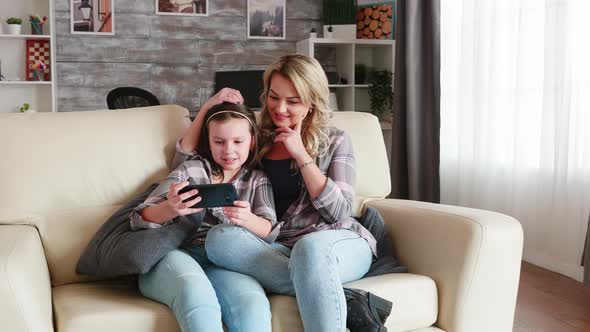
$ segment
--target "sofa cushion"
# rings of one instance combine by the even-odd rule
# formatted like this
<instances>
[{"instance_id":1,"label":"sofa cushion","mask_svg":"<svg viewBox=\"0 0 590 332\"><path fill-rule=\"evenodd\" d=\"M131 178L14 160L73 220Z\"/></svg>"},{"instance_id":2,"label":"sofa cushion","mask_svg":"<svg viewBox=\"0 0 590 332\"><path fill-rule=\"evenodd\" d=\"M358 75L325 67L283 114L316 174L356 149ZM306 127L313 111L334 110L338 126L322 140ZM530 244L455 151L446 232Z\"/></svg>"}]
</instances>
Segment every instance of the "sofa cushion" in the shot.
<instances>
[{"instance_id":1,"label":"sofa cushion","mask_svg":"<svg viewBox=\"0 0 590 332\"><path fill-rule=\"evenodd\" d=\"M390 274L366 278L345 284L345 287L364 289L393 302L393 310L386 322L386 326L390 332L401 331L406 331L428 327L436 322L438 311L438 302L436 285L432 279L424 276L404 273ZM290 332L303 331L303 327L295 298L289 296L274 295L270 296L273 323L273 331Z\"/></svg>"},{"instance_id":2,"label":"sofa cushion","mask_svg":"<svg viewBox=\"0 0 590 332\"><path fill-rule=\"evenodd\" d=\"M143 297L133 287L121 282L93 282L64 285L53 288L53 297L56 327L59 332L76 331L178 331L179 329L174 317L166 306ZM345 285L370 291L393 302L393 310L386 324L390 332L418 329L429 327L437 320L437 291L434 282L427 277L411 274L389 274L359 280ZM281 295L270 295L273 331L286 332L300 332L303 328L295 298Z\"/></svg>"},{"instance_id":3,"label":"sofa cushion","mask_svg":"<svg viewBox=\"0 0 590 332\"><path fill-rule=\"evenodd\" d=\"M381 128L378 119L372 114L361 112L334 112L330 124L345 131L351 138L355 155L356 165L356 176L355 198L353 208L353 214L359 217L364 202L378 198L383 198L389 195L391 188L389 166L385 145Z\"/></svg>"},{"instance_id":4,"label":"sofa cushion","mask_svg":"<svg viewBox=\"0 0 590 332\"><path fill-rule=\"evenodd\" d=\"M120 331L132 332L163 331L172 332L181 330L167 306L143 297L132 287L124 283L92 282L94 283L80 283L54 287L53 292L54 319L57 332L74 332L83 331L87 332Z\"/></svg>"}]
</instances>

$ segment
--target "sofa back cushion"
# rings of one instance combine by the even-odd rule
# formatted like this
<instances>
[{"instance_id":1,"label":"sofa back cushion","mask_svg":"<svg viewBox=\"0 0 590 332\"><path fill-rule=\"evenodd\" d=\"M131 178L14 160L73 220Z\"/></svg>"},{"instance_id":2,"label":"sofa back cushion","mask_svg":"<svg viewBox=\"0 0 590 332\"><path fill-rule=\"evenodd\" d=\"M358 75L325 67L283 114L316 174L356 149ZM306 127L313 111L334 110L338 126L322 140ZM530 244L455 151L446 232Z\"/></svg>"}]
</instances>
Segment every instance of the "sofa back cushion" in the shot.
<instances>
[{"instance_id":1,"label":"sofa back cushion","mask_svg":"<svg viewBox=\"0 0 590 332\"><path fill-rule=\"evenodd\" d=\"M35 222L40 232L54 285L78 281L82 277L75 274L74 268L80 254L98 227L123 203L152 183L159 181L168 174L176 140L186 129L190 122L187 109L174 105L167 105L145 108L118 110L62 113L0 114L0 207L0 220L11 220L10 216L19 215L25 216L38 215L44 217Z\"/></svg>"},{"instance_id":2,"label":"sofa back cushion","mask_svg":"<svg viewBox=\"0 0 590 332\"><path fill-rule=\"evenodd\" d=\"M0 114L0 224L15 220L36 225L39 230L46 255L53 285L61 285L90 279L75 273L77 260L94 234L106 219L126 202L150 184L161 180L168 174L176 140L190 124L187 110L174 104L134 109L65 113ZM357 163L357 184L355 206L357 212L364 201L387 196L390 190L389 169L381 130L377 119L370 114L357 112L335 112L331 123L346 131L352 137Z\"/></svg>"},{"instance_id":3,"label":"sofa back cushion","mask_svg":"<svg viewBox=\"0 0 590 332\"><path fill-rule=\"evenodd\" d=\"M385 144L381 127L378 120L374 115L363 112L334 112L331 121L332 125L343 130L348 133L352 140L355 155L357 176L355 192L356 196L354 204L353 212L355 216L360 216L362 208L365 202L379 198L384 198L389 195L391 188L390 173Z\"/></svg>"}]
</instances>

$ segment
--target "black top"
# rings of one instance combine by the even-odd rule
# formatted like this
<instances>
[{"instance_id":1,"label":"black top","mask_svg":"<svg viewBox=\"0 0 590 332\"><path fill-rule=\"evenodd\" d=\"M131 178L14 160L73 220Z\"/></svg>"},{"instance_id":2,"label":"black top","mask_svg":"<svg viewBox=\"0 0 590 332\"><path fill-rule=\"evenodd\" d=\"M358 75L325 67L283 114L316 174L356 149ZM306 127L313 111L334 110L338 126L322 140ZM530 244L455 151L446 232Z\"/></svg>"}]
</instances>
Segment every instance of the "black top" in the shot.
<instances>
[{"instance_id":1,"label":"black top","mask_svg":"<svg viewBox=\"0 0 590 332\"><path fill-rule=\"evenodd\" d=\"M287 209L296 201L299 196L301 188L301 173L298 171L293 171L290 166L293 159L276 160L266 159L262 159L262 164L266 173L271 181L277 218L280 221Z\"/></svg>"}]
</instances>

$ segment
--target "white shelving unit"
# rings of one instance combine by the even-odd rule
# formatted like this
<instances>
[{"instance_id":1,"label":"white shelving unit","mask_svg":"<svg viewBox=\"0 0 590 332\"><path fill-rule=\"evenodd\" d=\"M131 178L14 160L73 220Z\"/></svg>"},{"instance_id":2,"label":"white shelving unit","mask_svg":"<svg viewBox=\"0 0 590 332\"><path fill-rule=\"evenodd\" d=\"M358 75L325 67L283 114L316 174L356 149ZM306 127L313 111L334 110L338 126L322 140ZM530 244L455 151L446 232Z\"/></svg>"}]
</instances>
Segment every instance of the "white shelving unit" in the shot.
<instances>
[{"instance_id":1,"label":"white shelving unit","mask_svg":"<svg viewBox=\"0 0 590 332\"><path fill-rule=\"evenodd\" d=\"M298 53L310 56L315 57L319 48L330 48L335 50L335 64L336 70L341 77L347 79L347 84L329 84L330 90L336 93L339 111L368 111L370 107L368 92L369 85L367 83L359 84L355 84L355 64L363 64L370 68L380 70L387 69L393 73L395 60L395 41L391 40L344 39L326 38L309 38L296 43L296 49Z\"/></svg>"},{"instance_id":2,"label":"white shelving unit","mask_svg":"<svg viewBox=\"0 0 590 332\"><path fill-rule=\"evenodd\" d=\"M54 0L0 0L0 57L2 73L9 81L0 81L0 112L15 112L24 103L29 103L32 109L42 112L51 112L56 111L55 60L55 23L53 13ZM50 41L50 81L27 81L25 77L26 39L46 39ZM48 16L48 21L43 24L43 35L32 35L29 19L29 15ZM8 17L20 17L23 21L21 35L16 35L7 34L8 28L5 22Z\"/></svg>"}]
</instances>

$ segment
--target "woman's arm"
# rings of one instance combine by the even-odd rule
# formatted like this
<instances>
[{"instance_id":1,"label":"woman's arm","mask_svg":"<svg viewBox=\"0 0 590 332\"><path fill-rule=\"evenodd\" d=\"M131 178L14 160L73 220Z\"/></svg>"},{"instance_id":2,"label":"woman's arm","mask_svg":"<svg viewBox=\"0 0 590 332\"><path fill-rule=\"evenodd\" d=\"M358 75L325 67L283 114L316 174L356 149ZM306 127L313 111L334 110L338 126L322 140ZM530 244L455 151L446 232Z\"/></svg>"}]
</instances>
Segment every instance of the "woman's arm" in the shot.
<instances>
[{"instance_id":1,"label":"woman's arm","mask_svg":"<svg viewBox=\"0 0 590 332\"><path fill-rule=\"evenodd\" d=\"M244 100L239 91L231 88L223 88L206 102L201 108L191 126L183 136L180 142L181 152L189 154L196 150L199 142L200 134L203 123L205 120L204 118L207 112L212 106L225 102L229 102L237 104L242 104Z\"/></svg>"},{"instance_id":2,"label":"woman's arm","mask_svg":"<svg viewBox=\"0 0 590 332\"><path fill-rule=\"evenodd\" d=\"M312 203L327 223L332 223L351 216L352 212L352 205L355 194L354 190L356 181L356 172L355 159L351 140L348 135L341 131L331 138L332 142L328 152L330 156L330 160L327 172L328 177L324 188L318 196L312 199Z\"/></svg>"},{"instance_id":3,"label":"woman's arm","mask_svg":"<svg viewBox=\"0 0 590 332\"><path fill-rule=\"evenodd\" d=\"M313 199L317 198L324 189L328 179L314 162L313 160L304 147L301 136L301 130L302 122L298 122L293 129L286 127L281 127L276 129L277 136L275 138L274 143L282 143L285 147L291 156L296 162L300 169L300 171L306 185L307 190L311 198Z\"/></svg>"}]
</instances>

